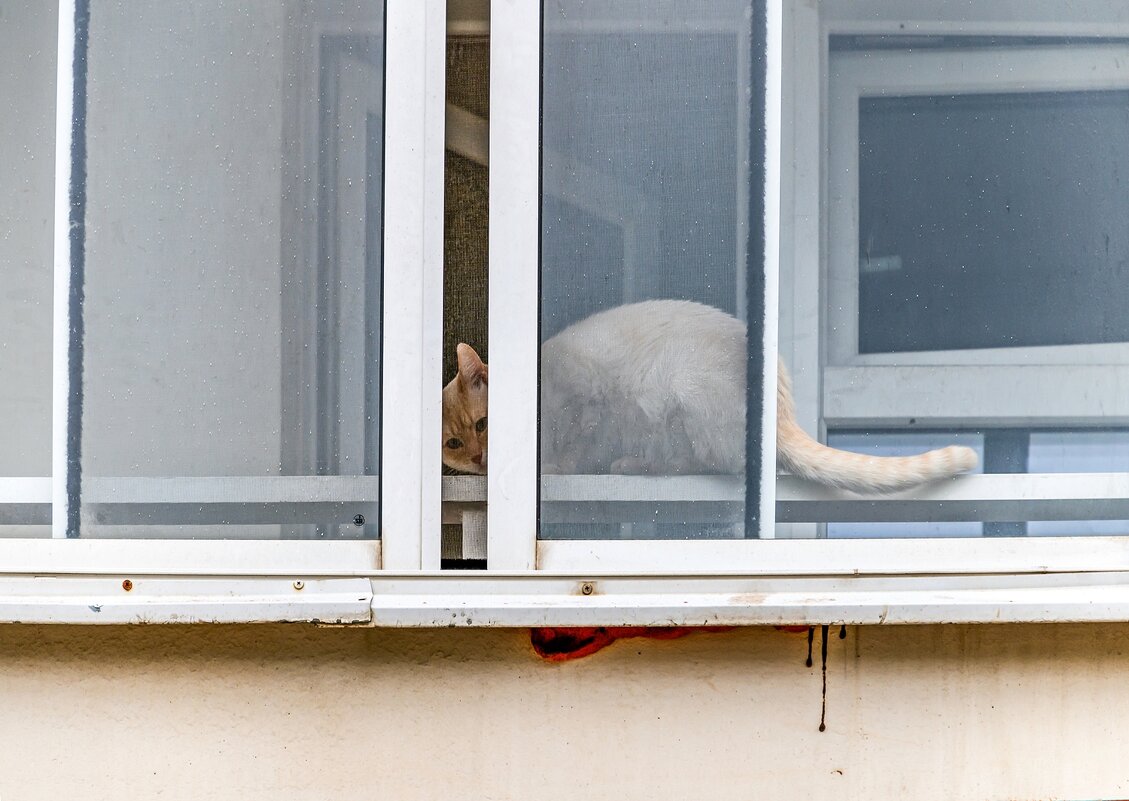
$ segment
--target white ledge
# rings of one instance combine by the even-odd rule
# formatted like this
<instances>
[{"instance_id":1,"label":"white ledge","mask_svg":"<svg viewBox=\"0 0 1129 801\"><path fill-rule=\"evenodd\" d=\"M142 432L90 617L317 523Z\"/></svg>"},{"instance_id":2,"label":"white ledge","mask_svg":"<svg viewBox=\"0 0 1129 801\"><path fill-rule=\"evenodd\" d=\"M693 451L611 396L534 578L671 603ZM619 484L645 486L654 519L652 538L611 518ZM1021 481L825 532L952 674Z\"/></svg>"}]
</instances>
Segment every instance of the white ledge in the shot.
<instances>
[{"instance_id":1,"label":"white ledge","mask_svg":"<svg viewBox=\"0 0 1129 801\"><path fill-rule=\"evenodd\" d=\"M188 579L160 578L20 577L0 576L0 622L86 624L303 622L327 624L356 624L371 622L371 583L365 579L196 578Z\"/></svg>"},{"instance_id":2,"label":"white ledge","mask_svg":"<svg viewBox=\"0 0 1129 801\"><path fill-rule=\"evenodd\" d=\"M826 579L671 579L664 585L629 579L585 580L584 576L536 579L476 577L466 573L457 579L374 577L372 625L407 627L468 626L689 626L921 624L991 622L1114 622L1129 618L1129 587L1123 574L993 577L929 577ZM591 584L593 594L583 595L584 584Z\"/></svg>"}]
</instances>

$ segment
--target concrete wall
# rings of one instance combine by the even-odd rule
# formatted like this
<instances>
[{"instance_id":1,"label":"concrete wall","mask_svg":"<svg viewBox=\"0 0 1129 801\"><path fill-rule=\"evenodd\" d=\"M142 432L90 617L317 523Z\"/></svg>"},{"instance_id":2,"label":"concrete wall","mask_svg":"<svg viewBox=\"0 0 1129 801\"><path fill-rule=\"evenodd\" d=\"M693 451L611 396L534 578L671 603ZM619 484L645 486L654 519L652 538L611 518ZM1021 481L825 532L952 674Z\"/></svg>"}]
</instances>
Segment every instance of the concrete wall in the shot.
<instances>
[{"instance_id":1,"label":"concrete wall","mask_svg":"<svg viewBox=\"0 0 1129 801\"><path fill-rule=\"evenodd\" d=\"M1122 734L1129 707L1129 625L852 628L842 642L832 633L828 658L827 731L819 733L821 686L817 635L815 668L805 668L806 637L767 629L748 629L668 641L624 640L589 658L555 665L534 657L522 630L320 630L301 626L85 628L14 626L0 628L0 797L7 801L50 799L361 799L636 799L906 801L1129 798L1129 747Z\"/></svg>"}]
</instances>

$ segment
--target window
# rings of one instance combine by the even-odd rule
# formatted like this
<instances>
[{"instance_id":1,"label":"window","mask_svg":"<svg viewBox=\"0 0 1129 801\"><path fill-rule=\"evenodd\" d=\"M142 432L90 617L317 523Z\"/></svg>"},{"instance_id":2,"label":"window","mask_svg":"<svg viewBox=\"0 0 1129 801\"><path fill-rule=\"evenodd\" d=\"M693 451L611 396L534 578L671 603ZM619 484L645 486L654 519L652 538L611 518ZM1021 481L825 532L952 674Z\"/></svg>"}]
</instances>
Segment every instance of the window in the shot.
<instances>
[{"instance_id":1,"label":"window","mask_svg":"<svg viewBox=\"0 0 1129 801\"><path fill-rule=\"evenodd\" d=\"M1126 319L1120 277L1129 242L1117 226L1129 156L1117 135L1129 114L1129 11L1114 2L966 8L912 0L875 7L842 0L443 2L436 0L221 0L208 8L137 7L122 0L62 0L56 21L21 14L5 25L0 90L20 114L0 124L0 145L37 156L2 168L29 194L9 209L23 229L0 239L0 257L17 267L0 300L0 422L0 618L24 620L295 620L398 625L920 622L1124 618L1129 506ZM775 473L777 353L790 365L799 424L836 447L891 455L957 443L977 452L979 473L895 494L858 496ZM685 313L723 335L695 350L632 360L677 381L679 363L726 381L704 393L717 412L691 420L616 385L599 406L574 398L570 331L600 311L610 316L587 340L587 357L613 358L626 338ZM489 470L485 476L441 476L441 365L462 338L489 352ZM54 188L43 164L52 99L57 113ZM59 39L57 86L41 54ZM643 435L631 428L650 413L666 424ZM444 70L475 69L473 80L448 81ZM484 299L452 301L461 284ZM54 263L47 256L53 199Z\"/></svg>"},{"instance_id":2,"label":"window","mask_svg":"<svg viewBox=\"0 0 1129 801\"><path fill-rule=\"evenodd\" d=\"M81 505L66 527L70 537L169 537L241 539L345 539L379 537L381 204L383 31L380 6L364 2L298 17L279 4L228 1L213 15L191 6L136 8L133 3L94 0L86 45L85 176L78 176L84 237L73 246L71 281L81 286L83 301L72 308L70 449L82 453L69 492Z\"/></svg>"},{"instance_id":3,"label":"window","mask_svg":"<svg viewBox=\"0 0 1129 801\"><path fill-rule=\"evenodd\" d=\"M756 4L622 4L606 9L561 1L544 3L539 43L540 92L521 67L492 74L493 100L516 118L540 96L540 129L540 151L507 115L504 135L493 124L493 151L509 155L491 184L521 198L492 200L492 235L509 247L492 260L491 285L503 284L491 306L492 369L504 364L490 402L507 410L491 431L492 460L503 459L508 475L489 478L491 564L556 571L650 571L844 575L1030 571L1109 565L1108 554L1092 560L1066 536L1124 534L1125 455L1120 435L1124 346L1114 289L1094 321L1083 299L1113 277L1117 234L1106 262L1104 235L1120 205L1116 145L1100 144L1123 116L1124 11L1106 4L1081 21L1053 2L1015 10L951 10L907 1L880 12L846 3L767 4L770 19L781 10L781 120L766 119L769 153L779 156L781 210L774 217L774 157L765 160L768 268L762 278L747 250L758 165L741 142L755 128L756 52L742 52L758 27ZM556 379L546 349L563 328L597 311L651 298L689 299L721 309L754 329L756 281L763 281L764 343L792 365L801 423L839 447L894 455L957 443L976 451L982 474L901 495L863 498L820 489L787 476L757 485L746 469L686 475L628 475L595 457L578 467L544 434ZM1014 214L1041 203L1039 220L1011 226L967 176L982 178L990 161L990 179L1014 194ZM1057 329L1041 323L1050 274L1072 286L1050 302L1074 304ZM611 443L618 434L573 408L562 419ZM1047 190L1068 173L1087 187L1087 206ZM1085 239L1074 248L1096 258L1068 261L1047 245L1056 239ZM533 331L542 345L538 373L531 369ZM1018 130L1029 144L1016 148L998 140ZM538 379L541 418L533 419L531 388ZM751 489L775 499L763 515ZM1038 180L1032 165L1052 160L1057 164ZM1019 243L1043 261L1014 259ZM541 481L534 487L527 475L540 456ZM773 84L773 38L768 36L769 92ZM760 387L749 381L750 421ZM771 441L774 429L767 418L759 441ZM505 39L511 55L532 46ZM536 26L507 14L505 25ZM1021 547L997 538L1027 536ZM493 37L509 33L494 17ZM526 265L540 263L537 281Z\"/></svg>"},{"instance_id":4,"label":"window","mask_svg":"<svg viewBox=\"0 0 1129 801\"><path fill-rule=\"evenodd\" d=\"M1129 456L1119 438L1124 394L1118 385L1127 353L1117 264L1126 257L1116 211L1127 202L1117 178L1127 155L1115 144L1129 108L1129 75L1122 66L1127 44L1117 29L1119 12L1108 11L1103 24L1072 32L1065 7L1047 3L1038 12L1058 19L1027 23L1042 34L1001 26L990 35L960 35L943 19L926 35L830 33L827 56L827 235L825 343L821 366L823 421L833 442L870 441L875 448L909 448L915 439L964 440L977 450L985 473L1121 473ZM962 523L874 528L903 535L990 536L1126 532L1121 512L1098 502L1077 502L1078 524L1055 522L1073 504L1063 499L1058 505L1014 510L1005 518L986 510ZM865 526L830 525L827 536L865 536ZM1067 454L1071 441L1091 454L1085 463ZM1064 444L1059 450L1038 446L1049 437Z\"/></svg>"},{"instance_id":5,"label":"window","mask_svg":"<svg viewBox=\"0 0 1129 801\"><path fill-rule=\"evenodd\" d=\"M0 147L8 155L0 164L0 183L9 188L0 199L0 266L4 279L0 303L0 444L0 538L40 537L49 534L51 493L51 314L52 277L51 260L52 172L51 151L38 148L40 142L50 142L54 123L52 112L54 95L50 77L54 64L52 43L56 34L56 15L28 6L13 10L0 30L0 95L9 111L0 122ZM13 154L29 154L30 158L17 158Z\"/></svg>"},{"instance_id":6,"label":"window","mask_svg":"<svg viewBox=\"0 0 1129 801\"><path fill-rule=\"evenodd\" d=\"M208 7L137 6L115 0L63 0L55 17L29 13L4 18L12 67L1 87L9 107L21 110L2 129L13 172L9 186L24 186L17 227L6 233L0 416L5 422L0 514L10 618L84 621L289 619L357 622L371 619L369 573L388 565L420 566L421 468L381 478L384 449L399 449L423 414L420 379L411 384L400 353L418 354L424 309L415 250L387 253L386 230L423 242L419 166L399 159L399 150L417 151L425 124L419 80L385 84L386 66L415 75L427 29L424 7L371 0L325 4L226 0ZM101 576L26 591L10 573ZM388 25L401 31L394 60L385 53ZM411 210L384 211L390 186ZM54 182L51 178L51 108L56 108ZM420 301L409 305L397 282L402 276ZM385 392L384 372L399 369L394 388ZM54 276L50 259L52 203L54 207ZM443 23L431 2L432 27ZM438 479L432 516L438 520Z\"/></svg>"}]
</instances>

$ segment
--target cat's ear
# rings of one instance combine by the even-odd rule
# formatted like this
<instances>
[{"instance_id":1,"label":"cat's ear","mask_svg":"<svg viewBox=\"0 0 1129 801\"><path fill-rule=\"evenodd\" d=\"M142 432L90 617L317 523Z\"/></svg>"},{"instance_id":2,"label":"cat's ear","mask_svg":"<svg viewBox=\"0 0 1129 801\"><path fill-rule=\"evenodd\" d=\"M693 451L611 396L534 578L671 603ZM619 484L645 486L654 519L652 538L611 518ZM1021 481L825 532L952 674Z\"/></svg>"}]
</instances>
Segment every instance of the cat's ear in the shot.
<instances>
[{"instance_id":1,"label":"cat's ear","mask_svg":"<svg viewBox=\"0 0 1129 801\"><path fill-rule=\"evenodd\" d=\"M476 388L487 385L488 368L486 364L482 362L475 350L465 343L459 343L456 348L457 353L458 373L462 381L469 387Z\"/></svg>"}]
</instances>

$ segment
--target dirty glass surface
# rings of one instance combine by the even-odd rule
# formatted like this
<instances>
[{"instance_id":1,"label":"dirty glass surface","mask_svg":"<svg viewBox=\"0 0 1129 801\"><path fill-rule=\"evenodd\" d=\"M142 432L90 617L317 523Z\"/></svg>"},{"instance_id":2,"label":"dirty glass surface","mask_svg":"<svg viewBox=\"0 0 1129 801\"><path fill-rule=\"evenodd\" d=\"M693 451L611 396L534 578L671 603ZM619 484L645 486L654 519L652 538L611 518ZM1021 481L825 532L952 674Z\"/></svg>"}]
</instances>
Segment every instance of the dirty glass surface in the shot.
<instances>
[{"instance_id":1,"label":"dirty glass surface","mask_svg":"<svg viewBox=\"0 0 1129 801\"><path fill-rule=\"evenodd\" d=\"M0 116L0 200L0 537L50 537L49 489L43 504L26 505L28 479L38 479L38 487L47 488L51 469L52 319L52 234L54 170L54 122L57 21L54 5L16 4L5 6L0 31L0 103L5 111Z\"/></svg>"},{"instance_id":2,"label":"dirty glass surface","mask_svg":"<svg viewBox=\"0 0 1129 801\"><path fill-rule=\"evenodd\" d=\"M378 536L383 3L363 0L326 4L245 0L177 4L92 0L90 10L81 455L82 537L289 538L350 538Z\"/></svg>"},{"instance_id":3,"label":"dirty glass surface","mask_svg":"<svg viewBox=\"0 0 1129 801\"><path fill-rule=\"evenodd\" d=\"M1110 134L1129 129L1129 89L864 97L859 105L859 352L870 353L1129 342L1129 229L1123 224L1129 198L1129 138Z\"/></svg>"},{"instance_id":4,"label":"dirty glass surface","mask_svg":"<svg viewBox=\"0 0 1129 801\"><path fill-rule=\"evenodd\" d=\"M543 66L541 310L541 538L711 538L744 536L744 305L748 214L752 23L750 2L717 2L592 4L574 0L547 0L543 5ZM694 463L692 449L697 437L666 390L674 377L661 376L663 357L634 336L661 321L674 307L640 307L632 305L658 299L691 301L729 318L731 368L742 371L730 384L728 402L742 412L723 421L717 436L730 442L737 457L726 465ZM629 390L599 383L628 363L637 369L638 385ZM568 328L600 311L618 322L573 338ZM681 336L674 330L655 334L669 345Z\"/></svg>"}]
</instances>

